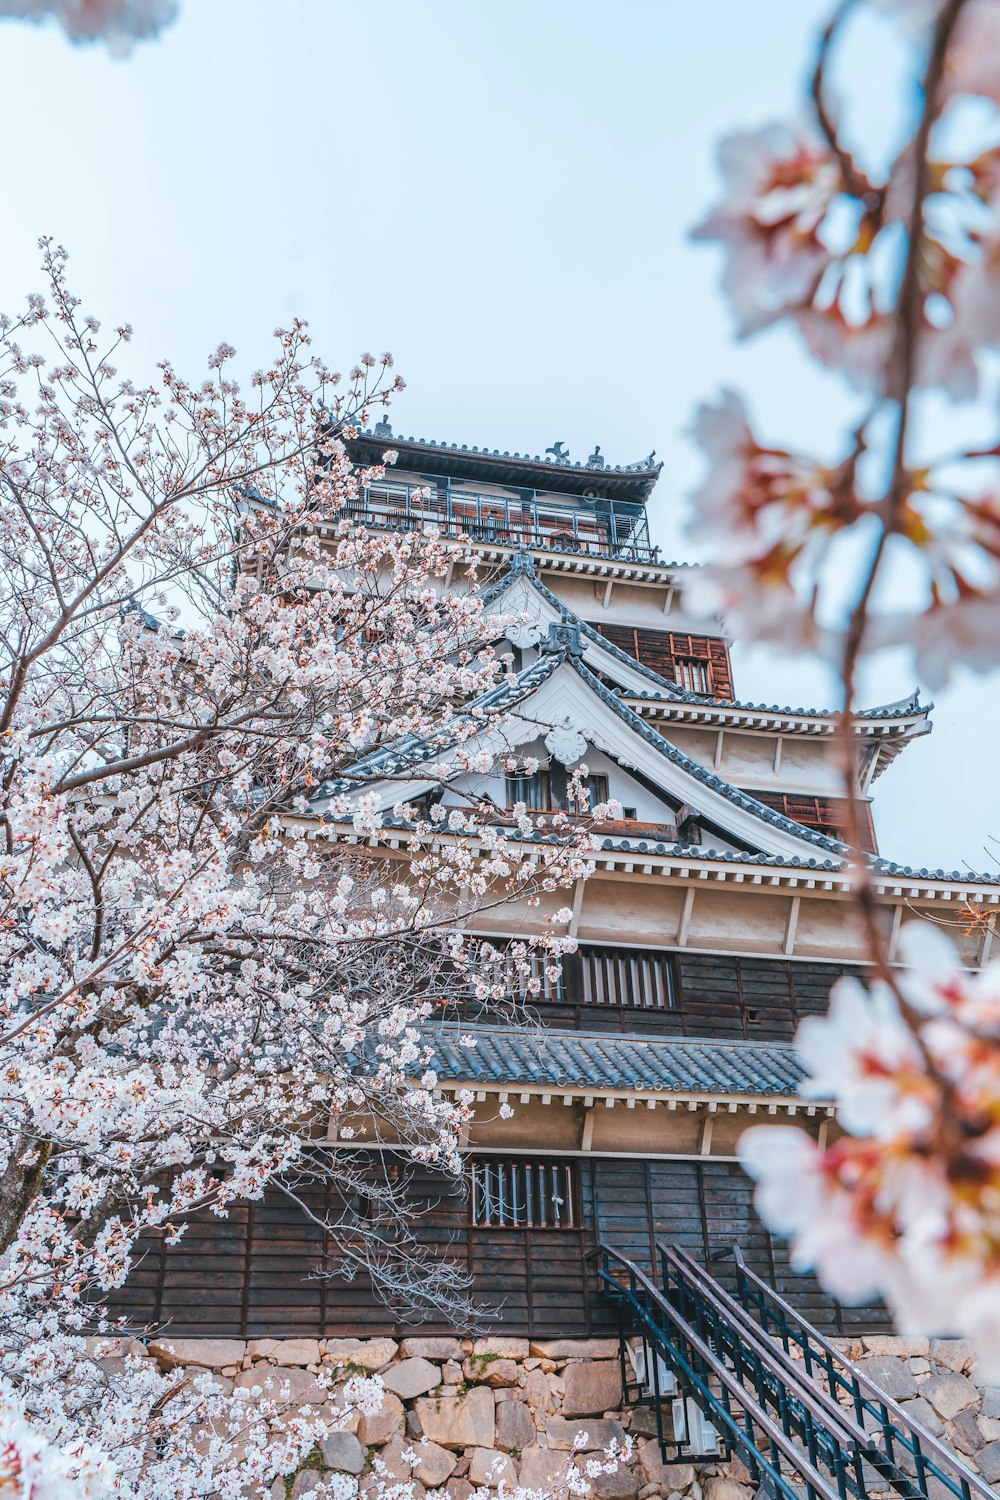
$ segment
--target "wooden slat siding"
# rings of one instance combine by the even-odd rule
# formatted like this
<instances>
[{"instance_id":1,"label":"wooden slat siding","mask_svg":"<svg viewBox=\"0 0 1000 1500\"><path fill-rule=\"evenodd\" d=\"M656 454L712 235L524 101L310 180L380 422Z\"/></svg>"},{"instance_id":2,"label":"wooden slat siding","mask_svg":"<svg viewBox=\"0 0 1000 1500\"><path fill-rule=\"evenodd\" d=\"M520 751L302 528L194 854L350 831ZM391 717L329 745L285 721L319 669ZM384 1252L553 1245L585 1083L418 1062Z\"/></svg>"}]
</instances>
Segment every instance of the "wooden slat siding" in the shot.
<instances>
[{"instance_id":1,"label":"wooden slat siding","mask_svg":"<svg viewBox=\"0 0 1000 1500\"><path fill-rule=\"evenodd\" d=\"M498 1325L514 1336L581 1337L613 1331L613 1317L597 1292L588 1252L602 1238L650 1270L657 1238L682 1245L732 1286L733 1264L712 1258L738 1240L751 1266L826 1332L849 1332L888 1326L884 1308L839 1309L811 1279L791 1272L785 1246L769 1236L752 1209L752 1185L735 1163L596 1158L579 1162L582 1229L571 1230L470 1229L443 1181L428 1171L412 1181L418 1238L434 1252L468 1264L477 1301L484 1310L481 1326ZM129 1283L114 1299L114 1309L141 1324L166 1325L175 1336L334 1336L402 1334L410 1327L403 1308L385 1308L365 1279L324 1283L309 1278L314 1266L331 1264L321 1231L283 1194L269 1194L250 1216L244 1208L225 1221L206 1216L190 1227L196 1232L165 1252L162 1303L150 1319L150 1291L157 1273ZM452 1332L444 1323L427 1319L419 1325L427 1331ZM249 1278L238 1268L249 1264Z\"/></svg>"},{"instance_id":2,"label":"wooden slat siding","mask_svg":"<svg viewBox=\"0 0 1000 1500\"><path fill-rule=\"evenodd\" d=\"M749 1266L801 1309L807 1318L828 1334L887 1328L889 1317L881 1305L863 1308L840 1308L819 1288L814 1278L791 1272L784 1242L773 1240L752 1209L752 1186L737 1164L720 1162L640 1162L596 1159L593 1164L596 1237L614 1245L647 1269L652 1265L655 1239L680 1244L710 1269L731 1290L735 1283L733 1262L713 1258L739 1241ZM649 1223L649 1204L652 1208L653 1230Z\"/></svg>"},{"instance_id":3,"label":"wooden slat siding","mask_svg":"<svg viewBox=\"0 0 1000 1500\"><path fill-rule=\"evenodd\" d=\"M706 664L710 696L732 702L734 695L728 643L720 639L659 630L591 622L594 628L611 643L669 682L679 683L676 659L681 658Z\"/></svg>"},{"instance_id":4,"label":"wooden slat siding","mask_svg":"<svg viewBox=\"0 0 1000 1500\"><path fill-rule=\"evenodd\" d=\"M749 790L748 795L806 827L836 838L845 838L847 823L847 801L843 798L810 796L757 790ZM879 853L871 803L862 803L862 847L869 852Z\"/></svg>"},{"instance_id":5,"label":"wooden slat siding","mask_svg":"<svg viewBox=\"0 0 1000 1500\"><path fill-rule=\"evenodd\" d=\"M791 1041L802 1017L826 1011L830 988L842 974L861 972L841 964L713 954L638 950L582 943L577 953L564 959L562 987L548 986L548 993L528 999L527 1009L541 1024L555 1028L651 1036L685 1036ZM652 963L672 967L672 1007L653 1005L647 977ZM490 1006L471 1001L453 1010L469 1020L496 1019ZM607 974L624 975L619 991L625 1003L608 1003ZM661 981L660 998L666 998L666 980Z\"/></svg>"}]
</instances>

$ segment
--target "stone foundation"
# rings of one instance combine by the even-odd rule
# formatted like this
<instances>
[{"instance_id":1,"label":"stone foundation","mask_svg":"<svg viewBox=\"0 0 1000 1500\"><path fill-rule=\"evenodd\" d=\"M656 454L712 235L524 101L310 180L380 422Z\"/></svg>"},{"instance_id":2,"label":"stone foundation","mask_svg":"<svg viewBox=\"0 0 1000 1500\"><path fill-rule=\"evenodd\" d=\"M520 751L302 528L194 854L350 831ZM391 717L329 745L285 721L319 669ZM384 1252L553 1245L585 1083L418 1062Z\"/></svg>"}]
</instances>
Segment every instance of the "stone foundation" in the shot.
<instances>
[{"instance_id":1,"label":"stone foundation","mask_svg":"<svg viewBox=\"0 0 1000 1500\"><path fill-rule=\"evenodd\" d=\"M331 1393L314 1377L322 1370L380 1374L387 1392L382 1410L374 1416L354 1415L345 1430L330 1432L293 1480L274 1483L272 1500L308 1495L324 1471L336 1470L356 1477L362 1491L377 1459L394 1479L411 1481L418 1500L428 1491L445 1490L448 1500L467 1500L474 1488L507 1484L542 1490L572 1461L575 1435L586 1431L588 1442L576 1462L629 1434L636 1445L630 1464L592 1480L592 1493L603 1500L752 1500L750 1476L739 1459L713 1464L662 1463L651 1411L623 1407L617 1339L531 1341L497 1336L476 1339L413 1336L366 1339L153 1340L143 1352L165 1367L211 1368L235 1386L258 1387L273 1368L296 1403L321 1409ZM991 1483L1000 1482L1000 1388L976 1381L973 1347L964 1341L874 1336L838 1342L844 1353L864 1366L874 1381ZM418 1457L412 1466L404 1455L411 1449Z\"/></svg>"}]
</instances>

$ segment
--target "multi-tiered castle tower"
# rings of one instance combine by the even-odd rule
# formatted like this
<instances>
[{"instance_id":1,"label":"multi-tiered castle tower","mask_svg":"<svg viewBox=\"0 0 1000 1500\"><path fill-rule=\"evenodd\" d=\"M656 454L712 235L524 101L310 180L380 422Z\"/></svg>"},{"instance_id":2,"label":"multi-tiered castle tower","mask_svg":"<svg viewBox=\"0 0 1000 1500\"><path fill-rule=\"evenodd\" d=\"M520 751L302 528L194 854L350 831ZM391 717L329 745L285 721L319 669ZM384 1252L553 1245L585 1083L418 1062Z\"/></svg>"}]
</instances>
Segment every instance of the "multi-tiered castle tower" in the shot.
<instances>
[{"instance_id":1,"label":"multi-tiered castle tower","mask_svg":"<svg viewBox=\"0 0 1000 1500\"><path fill-rule=\"evenodd\" d=\"M474 1089L479 1115L468 1136L472 1191L460 1195L430 1176L414 1184L415 1234L466 1265L482 1303L501 1308L504 1333L577 1338L609 1329L610 1312L597 1292L591 1251L604 1241L648 1267L658 1238L681 1244L706 1263L738 1240L750 1265L829 1330L880 1325L879 1309L839 1309L808 1280L789 1271L784 1248L758 1222L734 1148L749 1123L794 1117L821 1138L831 1127L831 1108L801 1099L791 1040L802 1016L823 1011L834 979L864 964L848 892L840 787L832 753L834 712L743 702L734 691L728 640L685 615L687 565L665 562L650 541L646 508L660 471L652 461L612 468L596 450L584 464L571 462L557 443L543 458L399 438L384 423L348 444L352 459L366 467L394 448L398 461L358 502L358 519L371 527L436 528L472 538L488 578L487 609L519 619L506 641L518 669L507 696L511 743L539 766L532 775L476 779L501 810L521 800L537 811L561 806L572 767L585 760L596 798L620 802L624 816L601 827L594 873L573 892L571 932L579 946L534 1002L540 1029L531 1033L482 1012L435 1024L433 1035L442 1090ZM288 1337L393 1332L405 1311L384 1307L364 1284L310 1279L331 1253L318 1226L289 1201L274 1196L229 1218L192 1227L177 1252L154 1246L126 1293L135 1315L181 1334ZM920 913L953 919L969 901L986 911L1000 902L1000 885L988 877L904 868L880 857L869 810L866 845L890 956L903 922ZM875 781L912 739L929 731L928 709L914 696L858 715L862 791L869 807ZM393 777L380 782L377 765L359 767L387 810L400 798L399 770L408 770L407 796L440 792L439 780L420 782L420 746L409 746ZM543 927L545 914L509 909L494 913L482 934L500 943ZM991 932L981 927L960 939L970 967L987 962ZM457 764L448 797L464 787Z\"/></svg>"}]
</instances>

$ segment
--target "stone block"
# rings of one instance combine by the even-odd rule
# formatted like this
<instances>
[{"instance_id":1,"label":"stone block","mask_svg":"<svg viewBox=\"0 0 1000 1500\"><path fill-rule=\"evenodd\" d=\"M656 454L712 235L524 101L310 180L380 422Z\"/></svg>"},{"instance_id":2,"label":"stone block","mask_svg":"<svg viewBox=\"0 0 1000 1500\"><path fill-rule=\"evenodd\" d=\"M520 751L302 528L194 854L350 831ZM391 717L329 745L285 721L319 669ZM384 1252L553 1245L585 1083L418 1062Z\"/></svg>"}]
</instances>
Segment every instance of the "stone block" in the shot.
<instances>
[{"instance_id":1,"label":"stone block","mask_svg":"<svg viewBox=\"0 0 1000 1500\"><path fill-rule=\"evenodd\" d=\"M619 1420L598 1418L568 1420L560 1416L550 1416L547 1420L545 1429L549 1449L571 1451L575 1449L577 1436L585 1433L586 1441L581 1443L577 1451L604 1451L613 1440L624 1441L624 1430Z\"/></svg>"},{"instance_id":2,"label":"stone block","mask_svg":"<svg viewBox=\"0 0 1000 1500\"><path fill-rule=\"evenodd\" d=\"M255 1339L248 1342L247 1353L251 1358L269 1360L281 1366L300 1366L317 1365L320 1361L320 1345L317 1339Z\"/></svg>"},{"instance_id":3,"label":"stone block","mask_svg":"<svg viewBox=\"0 0 1000 1500\"><path fill-rule=\"evenodd\" d=\"M380 1338L365 1340L342 1338L330 1338L321 1342L322 1354L329 1362L341 1366L354 1365L370 1373L383 1369L395 1356L398 1351L398 1343L390 1338Z\"/></svg>"},{"instance_id":4,"label":"stone block","mask_svg":"<svg viewBox=\"0 0 1000 1500\"><path fill-rule=\"evenodd\" d=\"M389 1441L392 1436L402 1428L404 1408L398 1397L393 1392L385 1392L381 1408L373 1414L361 1414L357 1435L360 1441L365 1447L381 1445Z\"/></svg>"},{"instance_id":5,"label":"stone block","mask_svg":"<svg viewBox=\"0 0 1000 1500\"><path fill-rule=\"evenodd\" d=\"M300 1500L300 1497L307 1495L319 1488L323 1481L322 1473L314 1469L302 1469L295 1477L291 1491L292 1500Z\"/></svg>"},{"instance_id":6,"label":"stone block","mask_svg":"<svg viewBox=\"0 0 1000 1500\"><path fill-rule=\"evenodd\" d=\"M658 1441L654 1440L640 1440L638 1447L639 1460L642 1473L647 1482L655 1484L664 1491L682 1491L695 1481L695 1470L691 1464L664 1464Z\"/></svg>"},{"instance_id":7,"label":"stone block","mask_svg":"<svg viewBox=\"0 0 1000 1500\"><path fill-rule=\"evenodd\" d=\"M517 1452L535 1443L537 1438L536 1427L530 1410L524 1402L513 1401L503 1403L496 1408L496 1446L504 1450Z\"/></svg>"},{"instance_id":8,"label":"stone block","mask_svg":"<svg viewBox=\"0 0 1000 1500\"><path fill-rule=\"evenodd\" d=\"M878 1355L864 1361L863 1367L865 1372L885 1394L898 1400L917 1395L917 1383L902 1357L890 1355Z\"/></svg>"},{"instance_id":9,"label":"stone block","mask_svg":"<svg viewBox=\"0 0 1000 1500\"><path fill-rule=\"evenodd\" d=\"M934 1436L941 1436L944 1430L944 1425L939 1416L930 1405L921 1395L907 1400L901 1403L904 1410L911 1418L923 1426Z\"/></svg>"},{"instance_id":10,"label":"stone block","mask_svg":"<svg viewBox=\"0 0 1000 1500\"><path fill-rule=\"evenodd\" d=\"M526 1449L522 1452L520 1460L520 1486L524 1489L536 1491L549 1491L554 1484L560 1481L567 1467L568 1455L535 1446Z\"/></svg>"},{"instance_id":11,"label":"stone block","mask_svg":"<svg viewBox=\"0 0 1000 1500\"><path fill-rule=\"evenodd\" d=\"M987 1484L993 1485L1000 1484L1000 1442L995 1443L989 1443L976 1454L976 1466Z\"/></svg>"},{"instance_id":12,"label":"stone block","mask_svg":"<svg viewBox=\"0 0 1000 1500\"><path fill-rule=\"evenodd\" d=\"M954 1339L932 1339L930 1343L929 1356L936 1364L956 1373L963 1373L970 1369L976 1361L976 1353L974 1344L970 1340Z\"/></svg>"},{"instance_id":13,"label":"stone block","mask_svg":"<svg viewBox=\"0 0 1000 1500\"><path fill-rule=\"evenodd\" d=\"M929 1339L925 1336L873 1335L865 1335L862 1341L865 1350L872 1355L905 1358L913 1356L918 1357L926 1357L929 1352ZM858 1357L851 1355L850 1350L846 1350L848 1357Z\"/></svg>"},{"instance_id":14,"label":"stone block","mask_svg":"<svg viewBox=\"0 0 1000 1500\"><path fill-rule=\"evenodd\" d=\"M639 1489L639 1477L636 1471L620 1464L615 1470L598 1474L591 1481L592 1493L602 1500L636 1500Z\"/></svg>"},{"instance_id":15,"label":"stone block","mask_svg":"<svg viewBox=\"0 0 1000 1500\"><path fill-rule=\"evenodd\" d=\"M958 1414L950 1425L948 1431L948 1442L966 1456L974 1456L984 1444L983 1438L974 1411L968 1408Z\"/></svg>"},{"instance_id":16,"label":"stone block","mask_svg":"<svg viewBox=\"0 0 1000 1500\"><path fill-rule=\"evenodd\" d=\"M982 1402L982 1416L1000 1419L1000 1386L985 1386L981 1388Z\"/></svg>"},{"instance_id":17,"label":"stone block","mask_svg":"<svg viewBox=\"0 0 1000 1500\"><path fill-rule=\"evenodd\" d=\"M413 1469L413 1476L429 1489L437 1489L449 1479L455 1470L457 1462L455 1455L439 1445L428 1440L415 1445L417 1461Z\"/></svg>"},{"instance_id":18,"label":"stone block","mask_svg":"<svg viewBox=\"0 0 1000 1500\"><path fill-rule=\"evenodd\" d=\"M354 1435L345 1431L333 1431L326 1434L319 1445L324 1462L332 1469L354 1475L360 1474L366 1462L366 1450Z\"/></svg>"},{"instance_id":19,"label":"stone block","mask_svg":"<svg viewBox=\"0 0 1000 1500\"><path fill-rule=\"evenodd\" d=\"M528 1373L525 1390L526 1398L530 1407L539 1412L545 1413L554 1410L554 1401L549 1378L542 1369L536 1369Z\"/></svg>"},{"instance_id":20,"label":"stone block","mask_svg":"<svg viewBox=\"0 0 1000 1500\"><path fill-rule=\"evenodd\" d=\"M418 1398L414 1406L423 1431L429 1440L448 1448L476 1447L493 1448L495 1437L495 1405L493 1393L487 1386L475 1386L464 1397Z\"/></svg>"},{"instance_id":21,"label":"stone block","mask_svg":"<svg viewBox=\"0 0 1000 1500\"><path fill-rule=\"evenodd\" d=\"M954 1372L942 1375L934 1376L922 1383L920 1393L934 1408L940 1416L947 1420L955 1417L962 1411L979 1403L979 1394L971 1381L965 1376Z\"/></svg>"},{"instance_id":22,"label":"stone block","mask_svg":"<svg viewBox=\"0 0 1000 1500\"><path fill-rule=\"evenodd\" d=\"M578 1340L566 1340L530 1341L530 1351L533 1356L555 1360L566 1359L587 1359L594 1360L618 1358L619 1348L618 1339L593 1338Z\"/></svg>"},{"instance_id":23,"label":"stone block","mask_svg":"<svg viewBox=\"0 0 1000 1500\"><path fill-rule=\"evenodd\" d=\"M274 1367L267 1365L258 1365L238 1373L234 1381L235 1388L251 1390L258 1387L266 1399L302 1405L321 1405L329 1400L330 1392L327 1386L308 1371L298 1368Z\"/></svg>"},{"instance_id":24,"label":"stone block","mask_svg":"<svg viewBox=\"0 0 1000 1500\"><path fill-rule=\"evenodd\" d=\"M567 1417L598 1414L619 1408L622 1398L622 1390L620 1368L616 1361L586 1361L567 1365L564 1373L565 1387L562 1405L563 1415Z\"/></svg>"},{"instance_id":25,"label":"stone block","mask_svg":"<svg viewBox=\"0 0 1000 1500\"><path fill-rule=\"evenodd\" d=\"M987 1482L993 1484L1000 1482L1000 1441L994 1441L979 1451L976 1462L980 1473Z\"/></svg>"},{"instance_id":26,"label":"stone block","mask_svg":"<svg viewBox=\"0 0 1000 1500\"><path fill-rule=\"evenodd\" d=\"M476 1487L484 1486L495 1487L503 1484L510 1488L516 1486L518 1481L518 1467L510 1455L492 1449L476 1448L473 1452L468 1475L469 1481Z\"/></svg>"},{"instance_id":27,"label":"stone block","mask_svg":"<svg viewBox=\"0 0 1000 1500\"><path fill-rule=\"evenodd\" d=\"M441 1375L439 1367L421 1356L406 1358L384 1371L381 1378L386 1389L393 1392L405 1401L414 1399L432 1390L441 1383Z\"/></svg>"},{"instance_id":28,"label":"stone block","mask_svg":"<svg viewBox=\"0 0 1000 1500\"><path fill-rule=\"evenodd\" d=\"M977 1418L980 1433L984 1442L988 1443L1000 1438L1000 1419L981 1415Z\"/></svg>"},{"instance_id":29,"label":"stone block","mask_svg":"<svg viewBox=\"0 0 1000 1500\"><path fill-rule=\"evenodd\" d=\"M445 1485L445 1491L450 1500L468 1500L473 1492L473 1487L466 1477L454 1477Z\"/></svg>"},{"instance_id":30,"label":"stone block","mask_svg":"<svg viewBox=\"0 0 1000 1500\"><path fill-rule=\"evenodd\" d=\"M462 1358L462 1347L460 1341L456 1338L440 1336L416 1336L403 1339L400 1350L405 1358L415 1357L439 1361L452 1360L460 1362Z\"/></svg>"},{"instance_id":31,"label":"stone block","mask_svg":"<svg viewBox=\"0 0 1000 1500\"><path fill-rule=\"evenodd\" d=\"M482 1383L495 1387L512 1387L518 1385L522 1368L515 1360L500 1357L489 1358L473 1354L464 1361L463 1373L466 1380L473 1383Z\"/></svg>"},{"instance_id":32,"label":"stone block","mask_svg":"<svg viewBox=\"0 0 1000 1500\"><path fill-rule=\"evenodd\" d=\"M732 1478L721 1476L710 1476L704 1480L702 1488L704 1500L750 1500L754 1493L752 1486L742 1484Z\"/></svg>"},{"instance_id":33,"label":"stone block","mask_svg":"<svg viewBox=\"0 0 1000 1500\"><path fill-rule=\"evenodd\" d=\"M507 1359L522 1360L529 1355L529 1341L523 1338L496 1336L487 1336L475 1340L472 1353L479 1356L486 1355L493 1355Z\"/></svg>"},{"instance_id":34,"label":"stone block","mask_svg":"<svg viewBox=\"0 0 1000 1500\"><path fill-rule=\"evenodd\" d=\"M653 1437L657 1434L656 1414L650 1407L639 1406L633 1408L626 1418L627 1424L630 1432L637 1436Z\"/></svg>"},{"instance_id":35,"label":"stone block","mask_svg":"<svg viewBox=\"0 0 1000 1500\"><path fill-rule=\"evenodd\" d=\"M161 1368L168 1369L180 1366L189 1366L214 1369L240 1364L246 1352L246 1341L233 1339L166 1338L149 1341L148 1353L154 1357Z\"/></svg>"},{"instance_id":36,"label":"stone block","mask_svg":"<svg viewBox=\"0 0 1000 1500\"><path fill-rule=\"evenodd\" d=\"M413 1444L400 1433L396 1433L373 1459L373 1470L383 1478L388 1478L398 1483L404 1483L410 1480L413 1465L407 1456L414 1453Z\"/></svg>"}]
</instances>

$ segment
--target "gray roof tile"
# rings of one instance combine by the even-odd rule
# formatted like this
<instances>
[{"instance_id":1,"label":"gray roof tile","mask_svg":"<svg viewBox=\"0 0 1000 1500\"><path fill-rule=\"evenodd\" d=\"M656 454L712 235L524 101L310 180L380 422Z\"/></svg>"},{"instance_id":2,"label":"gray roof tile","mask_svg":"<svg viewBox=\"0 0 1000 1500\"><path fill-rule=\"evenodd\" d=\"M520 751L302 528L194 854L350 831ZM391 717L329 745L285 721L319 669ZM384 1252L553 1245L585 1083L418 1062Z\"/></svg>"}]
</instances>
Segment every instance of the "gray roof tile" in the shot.
<instances>
[{"instance_id":1,"label":"gray roof tile","mask_svg":"<svg viewBox=\"0 0 1000 1500\"><path fill-rule=\"evenodd\" d=\"M573 1089L770 1096L795 1096L803 1072L791 1047L779 1044L689 1039L650 1039L494 1026L440 1024L426 1027L425 1038L434 1050L434 1067L442 1080L451 1083L533 1086ZM462 1045L462 1037L474 1037L475 1046Z\"/></svg>"}]
</instances>

